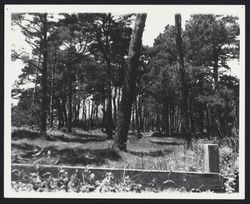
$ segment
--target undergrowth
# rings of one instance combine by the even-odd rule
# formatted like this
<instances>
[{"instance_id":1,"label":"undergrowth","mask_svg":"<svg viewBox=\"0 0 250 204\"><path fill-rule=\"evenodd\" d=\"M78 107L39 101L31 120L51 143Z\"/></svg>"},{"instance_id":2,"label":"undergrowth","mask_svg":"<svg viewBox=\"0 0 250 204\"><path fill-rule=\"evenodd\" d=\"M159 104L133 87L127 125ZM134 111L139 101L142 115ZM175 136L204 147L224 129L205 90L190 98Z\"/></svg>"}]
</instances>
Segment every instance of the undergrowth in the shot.
<instances>
[{"instance_id":1,"label":"undergrowth","mask_svg":"<svg viewBox=\"0 0 250 204\"><path fill-rule=\"evenodd\" d=\"M133 169L147 169L173 171L196 172L204 172L204 153L203 144L213 143L219 145L220 160L220 174L224 177L225 191L231 193L239 191L239 169L238 161L239 157L238 148L238 136L236 135L232 138L217 139L216 137L207 139L192 139L191 148L187 149L184 145L161 145L150 142L147 136L139 139L133 137L129 137L128 142L128 152L118 152L110 147L112 146L111 141L103 141L106 136L87 133L82 134L79 131L71 135L58 132L50 132L48 141L40 138L40 134L36 131L23 128L21 129L14 129L12 132L12 163L50 164L65 165L80 165L84 166L88 165L95 166L122 168ZM31 185L19 183L13 181L14 188L26 188L30 189ZM55 184L59 178L51 178ZM114 181L110 179L111 184ZM111 186L117 186L117 183ZM42 182L41 178L38 180ZM34 184L32 188L34 191ZM121 186L119 188L124 189Z\"/></svg>"},{"instance_id":2,"label":"undergrowth","mask_svg":"<svg viewBox=\"0 0 250 204\"><path fill-rule=\"evenodd\" d=\"M76 170L71 175L67 170L63 169L59 169L57 175L53 176L51 172L47 171L46 172L42 172L38 170L35 173L25 174L17 169L12 170L12 178L14 178L11 184L14 191L17 192L66 192L85 193L94 192L98 193L113 192L132 192L136 193L149 192L155 192L155 193L167 191L168 192L195 192L197 193L205 191L203 190L194 188L190 189L183 186L181 187L164 187L165 184L169 185L170 182L175 183L171 180L167 180L161 185L157 184L154 179L146 186L139 183L134 182L133 179L128 176L124 176L120 179L115 178L112 172L106 172L102 179L96 179L96 175L87 168L82 172ZM208 190L204 192L211 192L213 192Z\"/></svg>"}]
</instances>

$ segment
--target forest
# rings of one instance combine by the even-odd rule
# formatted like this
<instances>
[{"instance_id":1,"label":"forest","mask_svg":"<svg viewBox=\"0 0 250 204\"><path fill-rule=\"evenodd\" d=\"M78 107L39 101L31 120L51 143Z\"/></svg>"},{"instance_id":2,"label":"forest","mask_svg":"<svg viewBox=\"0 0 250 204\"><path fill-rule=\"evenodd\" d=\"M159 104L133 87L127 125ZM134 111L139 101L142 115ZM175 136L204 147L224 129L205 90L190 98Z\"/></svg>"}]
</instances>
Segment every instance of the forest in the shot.
<instances>
[{"instance_id":1,"label":"forest","mask_svg":"<svg viewBox=\"0 0 250 204\"><path fill-rule=\"evenodd\" d=\"M240 29L237 16L233 16L209 14L192 14L187 22L182 22L181 14L175 14L174 25L166 25L164 31L157 36L154 40L153 46L145 46L142 42L143 33L147 19L147 14L137 14L115 15L111 13L12 13L11 22L13 28L19 28L25 37L25 43L33 52L29 53L24 49L13 49L11 53L11 60L21 60L24 65L21 74L12 86L11 96L18 101L17 105L11 105L11 123L14 130L12 134L12 140L21 139L32 133L41 140L54 141L60 132L60 141L67 142L66 135L74 135L80 145L86 145L87 150L92 148L86 144L81 144L81 133L93 133L98 144L98 138L93 132L98 131L102 136L102 140L110 145L110 151L115 151L123 155L133 151L150 156L151 149L144 148L144 140L148 137L162 139L171 137L187 141L188 152L195 149L194 141L216 141L224 151L226 157L233 159L233 163L238 156L239 124L239 78L230 74L230 61L239 60ZM159 153L162 147L156 146L159 157L167 152ZM59 155L64 156L61 148ZM75 158L80 155L74 152ZM91 144L96 148L95 143Z\"/></svg>"}]
</instances>

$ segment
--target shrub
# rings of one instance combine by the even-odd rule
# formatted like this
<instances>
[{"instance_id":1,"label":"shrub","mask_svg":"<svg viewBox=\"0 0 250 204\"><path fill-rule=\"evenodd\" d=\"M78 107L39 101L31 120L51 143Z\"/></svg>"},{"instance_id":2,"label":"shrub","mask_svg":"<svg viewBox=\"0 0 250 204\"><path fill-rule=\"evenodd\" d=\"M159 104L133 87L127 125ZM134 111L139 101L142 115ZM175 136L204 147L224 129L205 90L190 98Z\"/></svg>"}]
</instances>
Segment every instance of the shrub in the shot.
<instances>
[{"instance_id":1,"label":"shrub","mask_svg":"<svg viewBox=\"0 0 250 204\"><path fill-rule=\"evenodd\" d=\"M229 193L236 192L240 191L239 190L239 166L238 161L239 157L238 153L234 151L231 147L227 146L224 146L220 148L220 165L221 173L225 180L224 182L225 186L225 191Z\"/></svg>"}]
</instances>

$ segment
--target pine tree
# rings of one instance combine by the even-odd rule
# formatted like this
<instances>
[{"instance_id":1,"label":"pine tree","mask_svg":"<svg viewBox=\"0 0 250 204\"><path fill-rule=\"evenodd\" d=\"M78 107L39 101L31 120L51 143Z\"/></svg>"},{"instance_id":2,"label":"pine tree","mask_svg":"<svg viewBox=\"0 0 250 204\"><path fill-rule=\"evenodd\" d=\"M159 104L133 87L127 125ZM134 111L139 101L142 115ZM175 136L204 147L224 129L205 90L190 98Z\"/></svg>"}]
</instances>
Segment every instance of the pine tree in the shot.
<instances>
[{"instance_id":1,"label":"pine tree","mask_svg":"<svg viewBox=\"0 0 250 204\"><path fill-rule=\"evenodd\" d=\"M128 133L131 115L132 104L133 104L135 97L136 80L139 64L139 60L141 52L142 40L142 36L144 28L147 15L145 14L137 14L135 22L134 29L132 33L129 49L128 60L128 66L125 70L124 76L124 80L122 90L122 95L121 104L118 117L117 132L114 144L117 147L121 150L126 150L127 135Z\"/></svg>"}]
</instances>

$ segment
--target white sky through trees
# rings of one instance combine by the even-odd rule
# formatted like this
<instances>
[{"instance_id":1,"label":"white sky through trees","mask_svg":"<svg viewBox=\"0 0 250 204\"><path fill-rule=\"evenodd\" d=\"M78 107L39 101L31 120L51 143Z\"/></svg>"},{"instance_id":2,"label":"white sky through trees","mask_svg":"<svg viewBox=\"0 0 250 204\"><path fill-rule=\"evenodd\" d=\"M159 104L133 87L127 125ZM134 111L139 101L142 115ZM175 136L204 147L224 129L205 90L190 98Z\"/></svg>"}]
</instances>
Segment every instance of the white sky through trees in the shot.
<instances>
[{"instance_id":1,"label":"white sky through trees","mask_svg":"<svg viewBox=\"0 0 250 204\"><path fill-rule=\"evenodd\" d=\"M161 32L162 34L164 30L167 25L174 25L174 16L177 12L169 10L168 12L147 12L147 16L144 33L143 34L143 45L153 46L154 40ZM21 29L17 26L13 26L9 38L10 36L11 42L11 49L19 50L24 49L26 52L31 53L31 47L25 42L25 38L23 34L21 33ZM11 84L14 84L15 80L17 80L19 75L23 72L21 70L24 66L24 65L21 60L16 60L11 62ZM229 67L231 67L231 71L229 71L229 74L239 77L239 74L240 64L238 60L233 60L229 62L228 63ZM180 12L182 19L182 28L185 29L185 25L186 21L190 19L190 16L195 13L193 11L191 12ZM15 105L18 102L15 100L12 101ZM31 84L27 84L28 87L32 86ZM229 14L224 14L227 15ZM230 14L233 15L235 14Z\"/></svg>"},{"instance_id":2,"label":"white sky through trees","mask_svg":"<svg viewBox=\"0 0 250 204\"><path fill-rule=\"evenodd\" d=\"M167 25L174 25L174 13L168 13L148 13L144 31L143 36L143 45L153 46L154 40L161 32L162 34L164 30ZM12 26L14 27L11 33L12 50L13 49L19 49L17 50L24 48L25 52L31 53L31 49L29 45L25 42L25 38L23 34L21 33L21 29L17 26ZM22 74L21 73L21 69L22 69L24 65L21 60L16 60L12 62L13 75L12 80L13 78L12 85L17 78L18 80L18 75ZM189 19L190 18L190 14L184 14L186 15L182 15L182 26L184 29L185 25L185 21Z\"/></svg>"}]
</instances>

